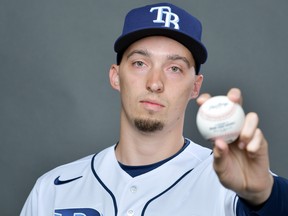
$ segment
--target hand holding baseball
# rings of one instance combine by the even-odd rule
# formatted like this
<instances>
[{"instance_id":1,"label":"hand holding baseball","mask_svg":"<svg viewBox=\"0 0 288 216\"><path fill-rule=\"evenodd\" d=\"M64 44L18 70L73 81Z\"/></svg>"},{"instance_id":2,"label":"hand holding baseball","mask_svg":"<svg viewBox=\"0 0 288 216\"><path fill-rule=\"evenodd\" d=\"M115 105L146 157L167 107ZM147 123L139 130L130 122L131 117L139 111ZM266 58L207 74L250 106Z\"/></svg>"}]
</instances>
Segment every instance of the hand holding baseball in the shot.
<instances>
[{"instance_id":1,"label":"hand holding baseball","mask_svg":"<svg viewBox=\"0 0 288 216\"><path fill-rule=\"evenodd\" d=\"M245 118L245 114L242 108L239 104L232 101L226 96L220 95L222 96L215 96L208 99L201 105L198 111L196 118L196 123L199 131L203 137L207 140L213 141L220 138L224 140L227 144L234 142L239 136L244 123Z\"/></svg>"},{"instance_id":2,"label":"hand holding baseball","mask_svg":"<svg viewBox=\"0 0 288 216\"><path fill-rule=\"evenodd\" d=\"M273 178L269 171L269 167L268 144L262 132L258 127L258 114L251 112L246 115L243 126L240 132L240 134L237 140L230 144L226 143L224 139L221 137L214 139L214 145L213 149L214 155L214 168L218 176L221 183L226 187L236 192L240 196L252 204L258 205L266 201L270 195L273 183ZM227 97L232 101L239 104L242 104L241 90L234 88L228 92ZM205 101L211 97L209 94L203 94L197 99L197 103L201 106Z\"/></svg>"}]
</instances>

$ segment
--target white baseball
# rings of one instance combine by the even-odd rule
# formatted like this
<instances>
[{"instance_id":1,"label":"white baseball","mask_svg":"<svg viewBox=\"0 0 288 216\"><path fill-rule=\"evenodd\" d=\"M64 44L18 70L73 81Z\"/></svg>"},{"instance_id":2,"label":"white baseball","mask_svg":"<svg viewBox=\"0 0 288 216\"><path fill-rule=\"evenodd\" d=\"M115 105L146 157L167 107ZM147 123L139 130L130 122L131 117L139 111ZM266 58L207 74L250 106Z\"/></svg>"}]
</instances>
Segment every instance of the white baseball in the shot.
<instances>
[{"instance_id":1,"label":"white baseball","mask_svg":"<svg viewBox=\"0 0 288 216\"><path fill-rule=\"evenodd\" d=\"M212 141L216 139L216 138L220 138L224 139L227 143L231 143L237 139L243 126L245 118L245 113L240 105L229 100L227 96L216 96L209 99L202 104L199 109L196 118L196 123L199 131L204 138L204 139Z\"/></svg>"}]
</instances>

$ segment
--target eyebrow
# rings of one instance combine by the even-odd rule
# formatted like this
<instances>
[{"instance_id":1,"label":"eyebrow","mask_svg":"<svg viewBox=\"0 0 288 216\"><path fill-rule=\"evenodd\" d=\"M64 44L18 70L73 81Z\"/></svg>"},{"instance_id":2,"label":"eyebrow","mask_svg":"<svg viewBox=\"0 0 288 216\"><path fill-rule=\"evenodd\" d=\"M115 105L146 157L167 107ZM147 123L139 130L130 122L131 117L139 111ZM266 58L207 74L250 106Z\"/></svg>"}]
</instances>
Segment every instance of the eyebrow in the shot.
<instances>
[{"instance_id":1,"label":"eyebrow","mask_svg":"<svg viewBox=\"0 0 288 216\"><path fill-rule=\"evenodd\" d=\"M191 65L189 61L186 57L175 54L176 55L169 55L168 58L170 60L181 60L185 63L186 63L189 69Z\"/></svg>"},{"instance_id":2,"label":"eyebrow","mask_svg":"<svg viewBox=\"0 0 288 216\"><path fill-rule=\"evenodd\" d=\"M128 53L127 58L128 59L129 58L135 54L139 54L143 56L150 57L150 55L148 51L146 50L133 50L132 52Z\"/></svg>"}]
</instances>

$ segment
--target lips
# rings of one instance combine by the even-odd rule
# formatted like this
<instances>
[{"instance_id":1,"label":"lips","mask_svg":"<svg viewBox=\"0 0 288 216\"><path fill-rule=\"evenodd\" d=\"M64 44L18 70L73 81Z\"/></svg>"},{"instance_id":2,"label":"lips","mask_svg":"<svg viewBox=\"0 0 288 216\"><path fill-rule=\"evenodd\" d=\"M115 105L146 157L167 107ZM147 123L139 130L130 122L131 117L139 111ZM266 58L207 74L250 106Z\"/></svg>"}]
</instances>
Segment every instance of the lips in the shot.
<instances>
[{"instance_id":1,"label":"lips","mask_svg":"<svg viewBox=\"0 0 288 216\"><path fill-rule=\"evenodd\" d=\"M149 110L158 111L162 109L164 107L165 107L163 104L157 101L153 100L141 100L140 102L144 107L144 108Z\"/></svg>"}]
</instances>

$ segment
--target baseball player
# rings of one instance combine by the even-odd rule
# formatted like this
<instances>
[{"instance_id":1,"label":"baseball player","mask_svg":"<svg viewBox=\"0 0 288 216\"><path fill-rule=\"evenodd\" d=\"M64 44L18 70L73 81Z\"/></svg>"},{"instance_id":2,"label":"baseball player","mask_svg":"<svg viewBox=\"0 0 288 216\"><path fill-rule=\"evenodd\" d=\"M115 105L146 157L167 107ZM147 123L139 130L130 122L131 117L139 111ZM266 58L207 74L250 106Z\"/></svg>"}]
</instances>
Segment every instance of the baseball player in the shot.
<instances>
[{"instance_id":1,"label":"baseball player","mask_svg":"<svg viewBox=\"0 0 288 216\"><path fill-rule=\"evenodd\" d=\"M288 180L270 173L269 168L268 145L258 125L258 117L256 113L247 114L245 124L237 141L228 145L221 139L215 140L213 151L183 137L183 130L185 111L189 101L198 97L203 78L199 67L207 60L207 51L201 40L201 23L194 17L182 9L166 2L133 9L127 14L122 34L116 41L114 47L117 54L117 63L111 66L109 75L112 88L120 92L121 104L120 133L119 142L98 153L68 164L55 168L38 179L19 216L146 216L172 215L182 216L246 216L251 215L288 216ZM231 89L227 95L233 101L241 103L242 97L239 89ZM211 96L204 94L197 99L200 105Z\"/></svg>"}]
</instances>

